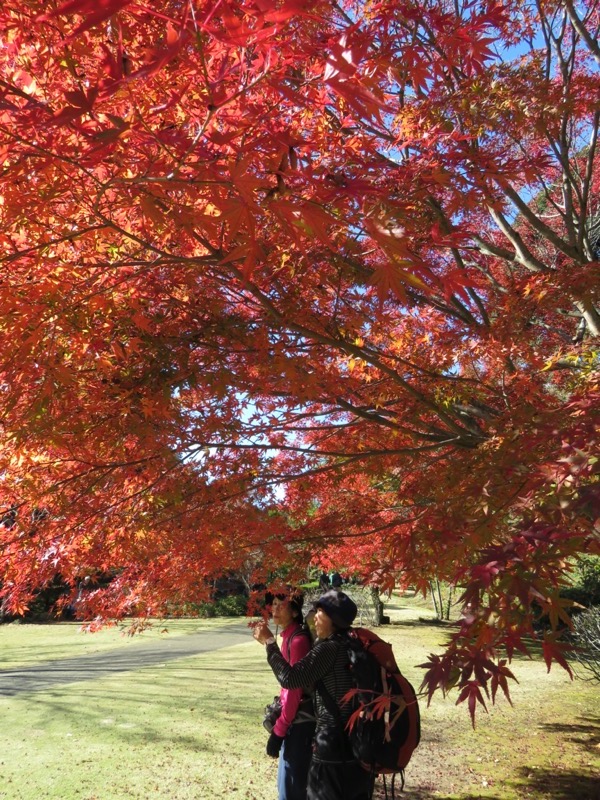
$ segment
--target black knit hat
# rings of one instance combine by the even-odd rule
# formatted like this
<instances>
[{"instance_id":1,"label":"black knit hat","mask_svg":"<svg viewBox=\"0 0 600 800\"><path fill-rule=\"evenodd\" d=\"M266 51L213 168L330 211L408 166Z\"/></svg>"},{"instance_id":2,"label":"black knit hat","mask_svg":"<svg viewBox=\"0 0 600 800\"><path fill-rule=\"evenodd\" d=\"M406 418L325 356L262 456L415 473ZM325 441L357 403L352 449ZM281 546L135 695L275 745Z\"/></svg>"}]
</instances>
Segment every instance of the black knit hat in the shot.
<instances>
[{"instance_id":1,"label":"black knit hat","mask_svg":"<svg viewBox=\"0 0 600 800\"><path fill-rule=\"evenodd\" d=\"M312 606L316 609L321 608L331 619L334 624L337 628L344 629L349 628L356 617L358 609L353 600L343 592L336 590L329 590L321 596Z\"/></svg>"}]
</instances>

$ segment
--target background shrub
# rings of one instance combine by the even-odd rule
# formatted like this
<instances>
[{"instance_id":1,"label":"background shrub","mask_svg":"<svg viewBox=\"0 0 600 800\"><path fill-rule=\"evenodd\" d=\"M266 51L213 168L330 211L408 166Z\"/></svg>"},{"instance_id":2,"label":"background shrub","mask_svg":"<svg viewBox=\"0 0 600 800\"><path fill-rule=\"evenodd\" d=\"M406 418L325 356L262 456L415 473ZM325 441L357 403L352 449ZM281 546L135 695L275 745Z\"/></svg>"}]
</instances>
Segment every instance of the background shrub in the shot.
<instances>
[{"instance_id":1,"label":"background shrub","mask_svg":"<svg viewBox=\"0 0 600 800\"><path fill-rule=\"evenodd\" d=\"M576 616L573 621L574 627L570 638L575 647L571 657L579 678L600 682L600 606L595 606L584 611Z\"/></svg>"},{"instance_id":2,"label":"background shrub","mask_svg":"<svg viewBox=\"0 0 600 800\"><path fill-rule=\"evenodd\" d=\"M236 594L223 597L199 605L199 616L203 618L226 617L236 617L245 616L247 607L247 597L242 594Z\"/></svg>"},{"instance_id":3,"label":"background shrub","mask_svg":"<svg viewBox=\"0 0 600 800\"><path fill-rule=\"evenodd\" d=\"M594 606L600 606L600 557L591 555L579 557L572 574L572 585L568 587L561 589L561 596L571 600L586 608ZM574 613L577 614L581 609L574 608Z\"/></svg>"}]
</instances>

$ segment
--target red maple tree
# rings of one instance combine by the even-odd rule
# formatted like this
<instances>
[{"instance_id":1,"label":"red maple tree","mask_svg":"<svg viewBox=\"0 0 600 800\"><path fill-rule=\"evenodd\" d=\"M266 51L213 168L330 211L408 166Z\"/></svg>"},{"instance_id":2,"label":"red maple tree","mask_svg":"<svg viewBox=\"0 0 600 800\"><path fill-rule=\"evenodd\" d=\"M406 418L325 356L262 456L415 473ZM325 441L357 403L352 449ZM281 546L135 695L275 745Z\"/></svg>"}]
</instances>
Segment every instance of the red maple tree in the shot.
<instances>
[{"instance_id":1,"label":"red maple tree","mask_svg":"<svg viewBox=\"0 0 600 800\"><path fill-rule=\"evenodd\" d=\"M578 553L599 551L600 490L597 465L600 205L598 180L599 6L565 2L469 1L161 0L150 7L132 0L71 0L61 5L33 0L5 0L0 13L0 237L3 253L0 283L1 497L4 513L0 575L5 608L17 612L58 575L74 587L84 574L111 573L113 581L87 596L86 615L161 614L173 603L206 597L210 577L245 566L257 581L284 565L292 579L316 559L332 559L385 589L398 581L425 590L432 574L464 587L465 614L443 656L431 656L424 679L429 691L459 685L472 710L488 689L508 692L506 658L533 636L534 607L548 613L553 629L542 642L546 661L565 661L558 630L569 618L559 592Z\"/></svg>"}]
</instances>

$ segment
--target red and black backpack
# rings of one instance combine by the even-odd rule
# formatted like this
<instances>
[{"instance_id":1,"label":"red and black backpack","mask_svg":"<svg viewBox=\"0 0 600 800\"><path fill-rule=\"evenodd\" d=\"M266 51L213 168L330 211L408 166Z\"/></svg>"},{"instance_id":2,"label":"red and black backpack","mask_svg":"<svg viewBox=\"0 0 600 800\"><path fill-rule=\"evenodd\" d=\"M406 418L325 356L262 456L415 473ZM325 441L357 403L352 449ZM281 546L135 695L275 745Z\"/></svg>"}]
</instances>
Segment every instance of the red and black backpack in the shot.
<instances>
[{"instance_id":1,"label":"red and black backpack","mask_svg":"<svg viewBox=\"0 0 600 800\"><path fill-rule=\"evenodd\" d=\"M420 715L417 697L413 687L399 670L391 646L374 633L364 628L351 628L345 639L354 688L343 698L342 702L351 704L353 711L347 724L346 729L353 754L364 768L377 775L401 775L404 785L404 770L420 740ZM332 706L333 700L328 694L324 699L326 706Z\"/></svg>"}]
</instances>

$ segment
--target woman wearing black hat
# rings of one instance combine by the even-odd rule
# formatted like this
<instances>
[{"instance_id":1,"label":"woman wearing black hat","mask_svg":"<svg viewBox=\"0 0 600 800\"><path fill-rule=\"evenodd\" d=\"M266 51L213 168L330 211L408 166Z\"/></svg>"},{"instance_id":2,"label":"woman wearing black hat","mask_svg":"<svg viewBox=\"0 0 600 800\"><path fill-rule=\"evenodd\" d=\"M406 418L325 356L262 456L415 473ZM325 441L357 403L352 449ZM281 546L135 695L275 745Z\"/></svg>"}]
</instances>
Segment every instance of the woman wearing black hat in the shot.
<instances>
[{"instance_id":1,"label":"woman wearing black hat","mask_svg":"<svg viewBox=\"0 0 600 800\"><path fill-rule=\"evenodd\" d=\"M356 604L342 591L332 590L322 595L314 605L315 611L314 623L317 639L311 651L294 665L289 664L282 655L269 628L263 623L254 628L254 637L261 643L266 645L268 662L281 686L289 689L314 687L313 699L317 721L312 758L308 777L307 800L369 800L372 793L372 778L354 758L350 750L344 729L351 712L349 705L342 705L342 699L353 687L348 667L349 661L344 640L357 612ZM332 698L338 708L335 714L330 711Z\"/></svg>"}]
</instances>

